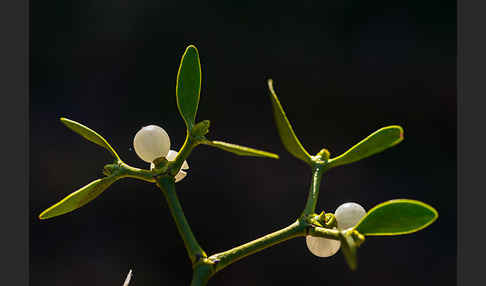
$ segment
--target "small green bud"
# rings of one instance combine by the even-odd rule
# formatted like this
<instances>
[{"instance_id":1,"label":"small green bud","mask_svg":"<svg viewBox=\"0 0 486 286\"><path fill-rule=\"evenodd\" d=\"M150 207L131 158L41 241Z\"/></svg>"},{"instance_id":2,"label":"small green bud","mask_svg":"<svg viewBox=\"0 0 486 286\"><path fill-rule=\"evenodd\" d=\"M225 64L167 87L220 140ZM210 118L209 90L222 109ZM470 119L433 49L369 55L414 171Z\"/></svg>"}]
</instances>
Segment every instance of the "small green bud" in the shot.
<instances>
[{"instance_id":1,"label":"small green bud","mask_svg":"<svg viewBox=\"0 0 486 286\"><path fill-rule=\"evenodd\" d=\"M110 176L114 172L115 168L115 164L108 164L104 166L102 173L106 176Z\"/></svg>"},{"instance_id":2,"label":"small green bud","mask_svg":"<svg viewBox=\"0 0 486 286\"><path fill-rule=\"evenodd\" d=\"M204 136L209 132L210 122L209 120L203 120L195 125L192 129L191 134L192 132L192 136L196 137L200 137Z\"/></svg>"},{"instance_id":3,"label":"small green bud","mask_svg":"<svg viewBox=\"0 0 486 286\"><path fill-rule=\"evenodd\" d=\"M334 215L335 214L330 213L326 213L325 216L325 225L330 228L332 228L337 227L337 221Z\"/></svg>"},{"instance_id":4,"label":"small green bud","mask_svg":"<svg viewBox=\"0 0 486 286\"><path fill-rule=\"evenodd\" d=\"M320 160L324 161L327 161L330 157L330 152L326 149L324 148L316 154L316 158L317 156Z\"/></svg>"},{"instance_id":5,"label":"small green bud","mask_svg":"<svg viewBox=\"0 0 486 286\"><path fill-rule=\"evenodd\" d=\"M317 219L321 224L325 224L325 211L322 211L317 217Z\"/></svg>"}]
</instances>

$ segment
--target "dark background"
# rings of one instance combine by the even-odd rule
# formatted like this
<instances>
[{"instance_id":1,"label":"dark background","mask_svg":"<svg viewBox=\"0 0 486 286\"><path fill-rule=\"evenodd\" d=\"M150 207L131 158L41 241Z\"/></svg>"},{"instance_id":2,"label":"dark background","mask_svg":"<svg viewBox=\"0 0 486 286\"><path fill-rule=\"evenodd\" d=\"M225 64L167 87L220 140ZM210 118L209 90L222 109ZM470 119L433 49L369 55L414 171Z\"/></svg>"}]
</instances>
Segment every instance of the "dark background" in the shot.
<instances>
[{"instance_id":1,"label":"dark background","mask_svg":"<svg viewBox=\"0 0 486 286\"><path fill-rule=\"evenodd\" d=\"M104 135L126 162L138 167L147 167L132 150L132 137L145 124L161 125L171 136L173 149L180 148L186 132L175 103L175 81L180 58L187 44L195 44L199 49L203 73L202 89L198 120L210 119L212 123L208 137L279 153L280 160L241 157L205 146L197 148L189 159L190 174L177 186L182 205L198 239L208 254L223 251L288 225L299 215L304 205L310 180L308 167L287 153L280 142L273 121L266 83L269 77L274 79L277 93L297 134L308 151L314 154L324 147L335 157L375 130L386 125L399 124L405 128L405 140L398 146L360 162L331 170L324 176L318 208L333 212L337 206L348 201L358 202L368 209L383 201L396 198L412 198L431 204L439 211L440 218L428 228L415 234L399 237L369 237L358 252L360 264L356 273L348 270L341 253L329 258L317 258L308 251L302 237L271 248L231 265L211 279L210 285L291 285L307 283L363 285L456 285L456 3L452 1L342 1L338 2L306 1L290 3L270 1L222 2L136 1L31 2L30 125L31 166L30 285L121 285L129 268L135 269L132 285L188 285L192 274L189 262L162 195L154 185L129 179L117 182L99 198L75 212L47 221L36 219L39 213L71 192L101 176L101 168L112 159L107 152L65 128L58 120L61 115L80 122Z\"/></svg>"}]
</instances>

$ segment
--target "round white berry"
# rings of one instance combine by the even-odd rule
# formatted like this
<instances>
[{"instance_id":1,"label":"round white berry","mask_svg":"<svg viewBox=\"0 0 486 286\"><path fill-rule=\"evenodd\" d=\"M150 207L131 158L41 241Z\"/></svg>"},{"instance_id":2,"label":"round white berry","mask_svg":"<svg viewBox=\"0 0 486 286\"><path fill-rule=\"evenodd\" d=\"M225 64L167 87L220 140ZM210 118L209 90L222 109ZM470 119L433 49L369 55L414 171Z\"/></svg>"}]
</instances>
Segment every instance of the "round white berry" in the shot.
<instances>
[{"instance_id":1,"label":"round white berry","mask_svg":"<svg viewBox=\"0 0 486 286\"><path fill-rule=\"evenodd\" d=\"M164 157L168 154L170 147L170 140L168 135L166 131L160 127L155 125L150 125L145 127L144 127L136 133L133 143L136 154L144 161L149 163L153 162L156 158Z\"/></svg>"},{"instance_id":2,"label":"round white berry","mask_svg":"<svg viewBox=\"0 0 486 286\"><path fill-rule=\"evenodd\" d=\"M182 163L181 169L176 175L174 178L175 178L175 183L176 183L182 180L187 174L188 173L182 170L188 170L189 168L189 166L186 160ZM166 158L168 161L174 161L176 157L178 154L179 153L173 150L170 150L167 155ZM152 162L150 165L150 170L152 170L155 166Z\"/></svg>"},{"instance_id":3,"label":"round white berry","mask_svg":"<svg viewBox=\"0 0 486 286\"><path fill-rule=\"evenodd\" d=\"M341 205L335 211L334 215L336 219L338 228L344 230L355 226L366 214L365 209L360 205L356 203L352 202L348 202Z\"/></svg>"},{"instance_id":4,"label":"round white berry","mask_svg":"<svg viewBox=\"0 0 486 286\"><path fill-rule=\"evenodd\" d=\"M306 241L307 247L311 253L319 257L329 257L337 253L340 248L341 242L338 240L329 239L321 237L317 237L308 235L307 237L306 235Z\"/></svg>"}]
</instances>

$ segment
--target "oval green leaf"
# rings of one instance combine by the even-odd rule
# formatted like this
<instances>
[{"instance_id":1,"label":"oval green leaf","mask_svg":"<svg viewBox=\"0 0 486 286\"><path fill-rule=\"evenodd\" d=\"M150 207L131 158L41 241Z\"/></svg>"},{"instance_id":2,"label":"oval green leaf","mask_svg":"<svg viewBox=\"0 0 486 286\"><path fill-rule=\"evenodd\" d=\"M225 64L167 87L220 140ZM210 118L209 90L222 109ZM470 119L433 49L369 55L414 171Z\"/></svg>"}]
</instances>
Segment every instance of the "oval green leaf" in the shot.
<instances>
[{"instance_id":1,"label":"oval green leaf","mask_svg":"<svg viewBox=\"0 0 486 286\"><path fill-rule=\"evenodd\" d=\"M182 57L177 76L176 91L177 107L187 126L188 130L191 130L194 125L200 97L201 79L201 67L198 52L195 46L191 45L186 48L186 49Z\"/></svg>"},{"instance_id":2,"label":"oval green leaf","mask_svg":"<svg viewBox=\"0 0 486 286\"><path fill-rule=\"evenodd\" d=\"M297 158L311 165L313 164L311 157L302 145L296 135L282 107L274 90L273 86L273 82L270 78L268 81L268 88L269 88L275 122L277 127L278 133L284 146L288 152Z\"/></svg>"},{"instance_id":3,"label":"oval green leaf","mask_svg":"<svg viewBox=\"0 0 486 286\"><path fill-rule=\"evenodd\" d=\"M74 192L70 194L54 205L50 207L44 211L38 216L40 220L47 219L68 213L73 211L83 206L97 197L104 191L113 183L119 178L112 176L110 177L106 177L102 179L98 179L94 181Z\"/></svg>"},{"instance_id":4,"label":"oval green leaf","mask_svg":"<svg viewBox=\"0 0 486 286\"><path fill-rule=\"evenodd\" d=\"M338 157L332 158L328 161L328 167L334 167L352 163L360 160L380 152L395 145L399 143L403 140L403 134L404 132L402 127L395 125L379 129L361 141L344 153Z\"/></svg>"},{"instance_id":5,"label":"oval green leaf","mask_svg":"<svg viewBox=\"0 0 486 286\"><path fill-rule=\"evenodd\" d=\"M369 210L365 217L355 226L356 230L363 235L384 236L398 235L412 233L420 230L432 224L438 217L438 212L431 206L419 201L406 199L397 199L382 203Z\"/></svg>"},{"instance_id":6,"label":"oval green leaf","mask_svg":"<svg viewBox=\"0 0 486 286\"><path fill-rule=\"evenodd\" d=\"M341 243L341 249L343 253L345 259L347 263L351 270L353 270L353 271L357 269L358 262L357 257L357 248L356 244L351 236L343 233L340 230L339 235Z\"/></svg>"},{"instance_id":7,"label":"oval green leaf","mask_svg":"<svg viewBox=\"0 0 486 286\"><path fill-rule=\"evenodd\" d=\"M279 156L276 154L247 147L225 142L219 141L206 141L201 143L203 144L221 149L225 151L233 153L240 156L264 157L276 159L279 159Z\"/></svg>"},{"instance_id":8,"label":"oval green leaf","mask_svg":"<svg viewBox=\"0 0 486 286\"><path fill-rule=\"evenodd\" d=\"M119 156L107 141L99 134L93 130L75 121L62 117L61 116L60 120L63 124L73 131L77 133L86 139L108 150L113 157L120 160Z\"/></svg>"}]
</instances>

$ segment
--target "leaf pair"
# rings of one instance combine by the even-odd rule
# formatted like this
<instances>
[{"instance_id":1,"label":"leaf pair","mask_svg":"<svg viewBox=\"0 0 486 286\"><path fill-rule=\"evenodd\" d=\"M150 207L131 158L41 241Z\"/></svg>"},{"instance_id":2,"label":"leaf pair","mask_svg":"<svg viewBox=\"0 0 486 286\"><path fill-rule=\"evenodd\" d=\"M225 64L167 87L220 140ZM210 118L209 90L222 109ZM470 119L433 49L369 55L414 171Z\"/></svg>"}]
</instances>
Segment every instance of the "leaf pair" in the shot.
<instances>
[{"instance_id":1,"label":"leaf pair","mask_svg":"<svg viewBox=\"0 0 486 286\"><path fill-rule=\"evenodd\" d=\"M353 229L362 235L397 235L411 233L418 231L426 227L432 223L437 219L438 215L437 211L432 207L424 203L413 200L400 199L388 201L378 205L371 209ZM378 153L399 143L403 140L403 130L401 126L394 125L379 129L358 143L340 156L328 160L327 165L330 168L352 163ZM303 146L297 137L278 99L273 87L273 82L270 78L268 82L274 117L279 135L284 146L290 154L312 166L316 164L316 162ZM357 266L357 245L352 235L352 231L339 233L343 253L346 261L351 269L355 270Z\"/></svg>"},{"instance_id":2,"label":"leaf pair","mask_svg":"<svg viewBox=\"0 0 486 286\"><path fill-rule=\"evenodd\" d=\"M119 178L118 176L112 175L111 176L96 180L72 193L54 205L42 212L39 216L40 219L47 219L68 213L83 206L97 197ZM90 141L108 150L109 153L117 160L121 161L118 155L111 145L99 134L86 126L75 121L64 118L60 118L61 122L70 129Z\"/></svg>"},{"instance_id":3,"label":"leaf pair","mask_svg":"<svg viewBox=\"0 0 486 286\"><path fill-rule=\"evenodd\" d=\"M405 199L395 199L379 204L368 211L366 215L358 223L352 230L344 232L340 232L340 238L342 245L342 250L346 261L351 269L355 270L357 266L357 245L352 236L352 231L356 230L359 234L367 236L387 236L407 234L413 233L425 228L434 222L438 217L438 212L432 207L420 201Z\"/></svg>"},{"instance_id":4,"label":"leaf pair","mask_svg":"<svg viewBox=\"0 0 486 286\"><path fill-rule=\"evenodd\" d=\"M328 163L328 167L334 167L355 162L380 152L397 144L403 140L403 129L399 126L394 125L379 129L370 135L341 155L337 157L329 159ZM305 162L311 166L315 164L312 157L303 146L297 137L278 99L273 87L273 81L269 78L268 83L275 121L277 126L278 133L286 150L295 157Z\"/></svg>"},{"instance_id":5,"label":"leaf pair","mask_svg":"<svg viewBox=\"0 0 486 286\"><path fill-rule=\"evenodd\" d=\"M180 113L185 123L189 134L191 132L196 124L195 121L200 98L201 84L201 66L198 52L195 46L191 45L186 48L186 49L182 57L177 76L176 90L177 106ZM210 141L209 140L201 142L203 144L221 149L225 151L233 153L240 156L246 156L265 157L278 159L278 155L272 153L238 145L219 141Z\"/></svg>"},{"instance_id":6,"label":"leaf pair","mask_svg":"<svg viewBox=\"0 0 486 286\"><path fill-rule=\"evenodd\" d=\"M181 61L177 77L176 93L178 109L186 124L188 131L191 131L195 125L195 119L199 102L201 83L201 70L198 52L196 48L191 45L186 50ZM119 178L114 176L111 176L96 180L74 192L46 210L39 215L39 219L47 219L67 213L79 208L92 200L98 196ZM106 149L116 160L122 161L112 146L98 133L84 125L72 120L65 118L60 118L61 122L70 129L90 141ZM278 158L278 155L271 153L237 145L218 141L208 141L203 143L215 147L243 156L253 156L274 158Z\"/></svg>"}]
</instances>

